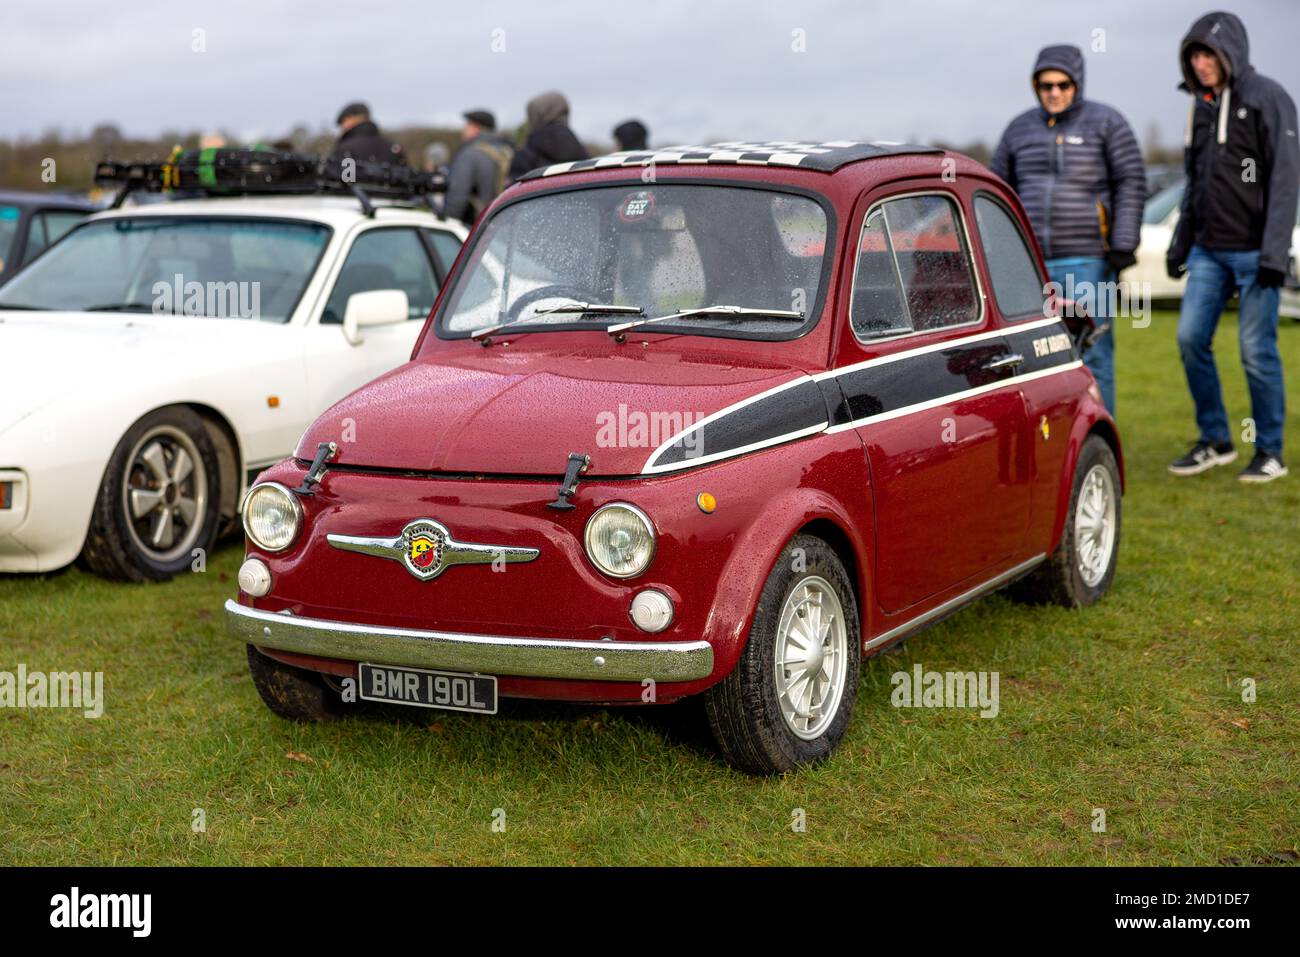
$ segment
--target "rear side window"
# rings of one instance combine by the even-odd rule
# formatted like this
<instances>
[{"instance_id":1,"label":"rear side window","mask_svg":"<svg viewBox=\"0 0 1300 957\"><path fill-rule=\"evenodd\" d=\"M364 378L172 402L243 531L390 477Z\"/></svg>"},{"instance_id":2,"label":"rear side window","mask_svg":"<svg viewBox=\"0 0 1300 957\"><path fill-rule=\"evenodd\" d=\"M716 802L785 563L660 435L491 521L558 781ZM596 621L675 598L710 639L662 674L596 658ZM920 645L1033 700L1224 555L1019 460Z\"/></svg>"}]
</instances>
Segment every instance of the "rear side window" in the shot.
<instances>
[{"instance_id":1,"label":"rear side window","mask_svg":"<svg viewBox=\"0 0 1300 957\"><path fill-rule=\"evenodd\" d=\"M1022 232L1001 204L987 197L977 196L975 200L975 213L979 233L989 270L996 302L1004 317L1019 318L1044 315L1045 294L1039 273Z\"/></svg>"},{"instance_id":2,"label":"rear side window","mask_svg":"<svg viewBox=\"0 0 1300 957\"><path fill-rule=\"evenodd\" d=\"M854 332L862 339L936 330L965 324L978 319L979 308L968 251L962 235L957 207L950 198L939 195L918 195L886 201L867 217L860 242L850 313Z\"/></svg>"}]
</instances>

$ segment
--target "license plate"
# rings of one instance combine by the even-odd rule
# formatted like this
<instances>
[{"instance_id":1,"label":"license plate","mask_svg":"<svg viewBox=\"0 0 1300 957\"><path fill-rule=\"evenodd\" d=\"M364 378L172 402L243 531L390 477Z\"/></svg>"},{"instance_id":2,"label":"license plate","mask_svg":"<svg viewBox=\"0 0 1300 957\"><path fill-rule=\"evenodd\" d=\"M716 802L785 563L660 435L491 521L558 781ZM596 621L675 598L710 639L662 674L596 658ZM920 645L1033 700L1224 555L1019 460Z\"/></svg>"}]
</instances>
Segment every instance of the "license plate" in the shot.
<instances>
[{"instance_id":1,"label":"license plate","mask_svg":"<svg viewBox=\"0 0 1300 957\"><path fill-rule=\"evenodd\" d=\"M446 710L468 711L490 714L497 713L497 679L493 676L460 674L414 668L359 663L360 698L367 700Z\"/></svg>"}]
</instances>

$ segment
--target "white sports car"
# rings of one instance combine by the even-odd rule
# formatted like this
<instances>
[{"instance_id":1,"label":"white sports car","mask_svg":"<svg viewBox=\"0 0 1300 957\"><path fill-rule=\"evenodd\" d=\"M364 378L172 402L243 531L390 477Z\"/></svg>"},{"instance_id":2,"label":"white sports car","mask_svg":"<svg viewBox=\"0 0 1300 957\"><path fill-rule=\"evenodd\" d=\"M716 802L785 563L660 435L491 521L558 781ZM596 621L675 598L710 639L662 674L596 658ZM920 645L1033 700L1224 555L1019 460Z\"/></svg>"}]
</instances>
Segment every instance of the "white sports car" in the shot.
<instances>
[{"instance_id":1,"label":"white sports car","mask_svg":"<svg viewBox=\"0 0 1300 957\"><path fill-rule=\"evenodd\" d=\"M195 198L108 211L89 218L0 288L0 572L41 572L62 567L80 556L99 575L136 581L157 580L196 566L219 533L236 521L239 500L251 476L292 451L300 435L320 412L357 387L407 359L434 298L465 237L465 227L421 209L377 202L372 217L351 197Z\"/></svg>"},{"instance_id":2,"label":"white sports car","mask_svg":"<svg viewBox=\"0 0 1300 957\"><path fill-rule=\"evenodd\" d=\"M1145 207L1136 264L1122 274L1122 280L1132 284L1146 283L1150 298L1155 301L1182 300L1186 278L1175 280L1168 277L1165 266L1165 259L1178 219L1184 187L1181 182L1156 193L1148 199ZM1296 228L1293 232L1292 255L1281 294L1280 315L1300 319L1300 277L1297 273L1297 256L1300 252L1300 208L1298 208Z\"/></svg>"}]
</instances>

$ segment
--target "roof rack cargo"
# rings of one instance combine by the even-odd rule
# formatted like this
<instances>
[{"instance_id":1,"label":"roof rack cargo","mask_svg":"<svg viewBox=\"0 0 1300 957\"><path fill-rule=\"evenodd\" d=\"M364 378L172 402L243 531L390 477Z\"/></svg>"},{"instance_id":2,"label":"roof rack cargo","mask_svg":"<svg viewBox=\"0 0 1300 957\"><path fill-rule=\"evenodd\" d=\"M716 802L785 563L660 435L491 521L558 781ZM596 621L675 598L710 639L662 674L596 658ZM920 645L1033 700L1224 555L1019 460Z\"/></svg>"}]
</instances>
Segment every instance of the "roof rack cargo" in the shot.
<instances>
[{"instance_id":1,"label":"roof rack cargo","mask_svg":"<svg viewBox=\"0 0 1300 957\"><path fill-rule=\"evenodd\" d=\"M446 191L446 173L417 171L406 166L335 157L321 157L285 151L255 148L213 148L185 151L177 148L167 160L159 162L119 162L105 159L96 165L94 177L95 184L119 187L111 208L118 208L132 192L177 192L212 196L322 194L348 194L357 198L367 216L374 216L372 197L422 201L432 209L431 195Z\"/></svg>"}]
</instances>

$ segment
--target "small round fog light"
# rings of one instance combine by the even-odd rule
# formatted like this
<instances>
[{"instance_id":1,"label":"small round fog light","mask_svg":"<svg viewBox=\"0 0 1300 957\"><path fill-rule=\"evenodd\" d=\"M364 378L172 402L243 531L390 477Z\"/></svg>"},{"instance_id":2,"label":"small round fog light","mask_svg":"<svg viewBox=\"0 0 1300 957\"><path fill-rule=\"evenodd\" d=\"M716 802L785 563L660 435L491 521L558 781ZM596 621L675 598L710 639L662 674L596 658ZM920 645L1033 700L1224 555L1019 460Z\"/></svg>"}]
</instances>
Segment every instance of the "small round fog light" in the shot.
<instances>
[{"instance_id":1,"label":"small round fog light","mask_svg":"<svg viewBox=\"0 0 1300 957\"><path fill-rule=\"evenodd\" d=\"M637 594L631 604L630 614L633 621L641 630L652 633L661 632L671 625L674 616L672 600L660 590L647 589Z\"/></svg>"},{"instance_id":2,"label":"small round fog light","mask_svg":"<svg viewBox=\"0 0 1300 957\"><path fill-rule=\"evenodd\" d=\"M238 575L238 583L241 590L252 597L263 597L270 591L272 582L270 570L263 562L255 558L249 558L241 566Z\"/></svg>"}]
</instances>

